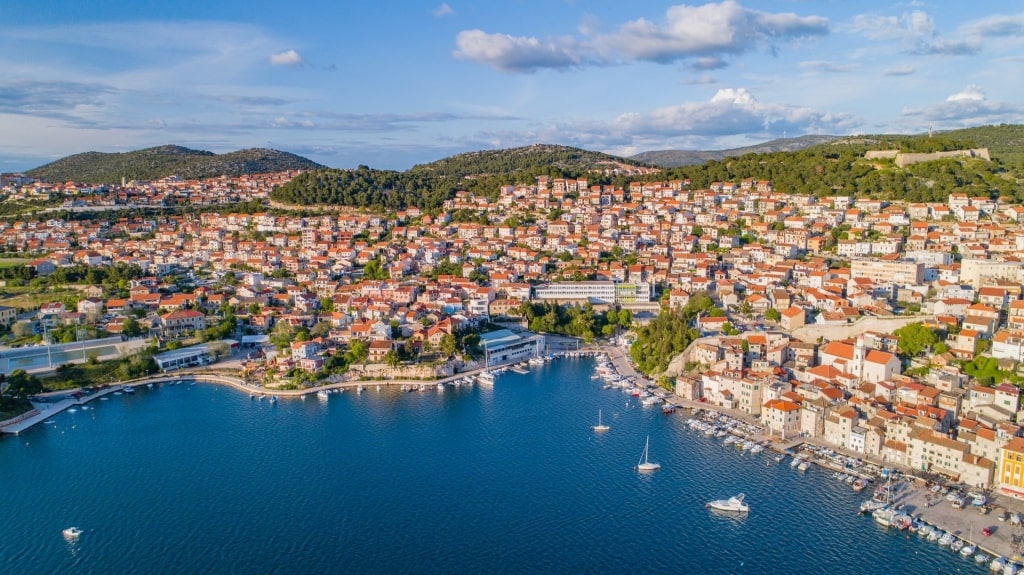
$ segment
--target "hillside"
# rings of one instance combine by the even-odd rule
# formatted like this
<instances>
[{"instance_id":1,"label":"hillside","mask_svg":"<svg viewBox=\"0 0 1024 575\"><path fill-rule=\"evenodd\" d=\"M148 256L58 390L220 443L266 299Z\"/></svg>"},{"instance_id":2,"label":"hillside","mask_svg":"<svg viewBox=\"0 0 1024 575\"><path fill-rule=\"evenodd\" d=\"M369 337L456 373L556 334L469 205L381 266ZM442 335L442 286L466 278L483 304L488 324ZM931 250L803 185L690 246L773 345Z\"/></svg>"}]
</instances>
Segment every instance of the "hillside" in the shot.
<instances>
[{"instance_id":1,"label":"hillside","mask_svg":"<svg viewBox=\"0 0 1024 575\"><path fill-rule=\"evenodd\" d=\"M537 176L546 175L553 177L586 177L594 183L606 182L609 177L593 173L594 170L617 169L631 171L650 167L620 157L571 147L552 145L535 145L525 147L464 153L426 164L417 165L404 172L371 169L363 165L353 170L319 170L303 174L271 192L271 200L294 205L334 204L379 210L394 210L413 206L430 210L437 209L458 190L465 190L495 199L502 185L535 182Z\"/></svg>"},{"instance_id":2,"label":"hillside","mask_svg":"<svg viewBox=\"0 0 1024 575\"><path fill-rule=\"evenodd\" d=\"M1024 176L1021 164L1008 165L1002 160L1024 150L1014 135L1021 133L1021 126L987 126L932 135L876 135L847 137L797 151L754 154L709 161L700 165L666 169L654 179L690 178L694 188L704 188L716 181L737 181L744 178L768 179L777 191L820 196L840 194L849 196L912 201L945 201L950 193L957 192L984 196L997 195L1024 201L1024 188L1017 184ZM980 140L972 139L980 133L1000 147L989 148L994 161L961 158L930 161L899 168L890 160L864 160L864 153L869 150L900 150L906 152L925 153L980 147Z\"/></svg>"},{"instance_id":3,"label":"hillside","mask_svg":"<svg viewBox=\"0 0 1024 575\"><path fill-rule=\"evenodd\" d=\"M667 168L633 176L596 174L592 170L604 167L641 167L640 163L604 154L561 146L539 146L462 154L399 172L372 170L363 166L354 171L324 170L307 173L270 193L273 200L300 205L335 204L384 210L415 206L431 210L437 209L458 189L494 198L504 184L531 183L541 174L557 177L587 177L591 184L623 185L630 180L690 179L694 188L708 188L711 183L749 178L769 180L779 192L823 196L836 194L914 201L944 201L952 191L985 196L994 195L1024 201L1024 164L1013 159L1024 156L1024 125L985 126L931 135L875 135L844 137L805 136L727 152L798 146L805 146L799 150L733 155L695 165ZM919 163L900 168L891 160L864 159L867 150L901 150L905 152L926 153L988 146L993 160L954 158Z\"/></svg>"},{"instance_id":4,"label":"hillside","mask_svg":"<svg viewBox=\"0 0 1024 575\"><path fill-rule=\"evenodd\" d=\"M451 177L482 176L530 171L536 171L536 174L562 171L565 176L585 173L592 170L648 168L650 164L607 154L572 147L556 145L537 144L530 146L506 149L477 151L455 155L430 163L413 166L408 172L426 174L440 177Z\"/></svg>"},{"instance_id":5,"label":"hillside","mask_svg":"<svg viewBox=\"0 0 1024 575\"><path fill-rule=\"evenodd\" d=\"M752 153L792 152L839 139L839 136L813 135L806 135L794 138L778 139L756 145L738 148L714 151L661 150L657 151L647 151L630 157L629 159L638 162L667 168L694 165L698 165L708 161L724 159L728 157L737 157Z\"/></svg>"},{"instance_id":6,"label":"hillside","mask_svg":"<svg viewBox=\"0 0 1024 575\"><path fill-rule=\"evenodd\" d=\"M978 147L988 147L992 157L1007 166L1019 169L1024 168L1024 125L1014 124L1015 125L1002 124L939 132L935 135L961 140L969 140L975 142Z\"/></svg>"},{"instance_id":7,"label":"hillside","mask_svg":"<svg viewBox=\"0 0 1024 575\"><path fill-rule=\"evenodd\" d=\"M168 145L122 153L88 152L69 156L29 171L27 175L53 182L73 181L91 183L118 183L124 178L128 180L151 180L174 175L187 179L274 172L295 169L319 169L323 166L300 156L271 149L253 148L222 154L190 149L178 146Z\"/></svg>"}]
</instances>

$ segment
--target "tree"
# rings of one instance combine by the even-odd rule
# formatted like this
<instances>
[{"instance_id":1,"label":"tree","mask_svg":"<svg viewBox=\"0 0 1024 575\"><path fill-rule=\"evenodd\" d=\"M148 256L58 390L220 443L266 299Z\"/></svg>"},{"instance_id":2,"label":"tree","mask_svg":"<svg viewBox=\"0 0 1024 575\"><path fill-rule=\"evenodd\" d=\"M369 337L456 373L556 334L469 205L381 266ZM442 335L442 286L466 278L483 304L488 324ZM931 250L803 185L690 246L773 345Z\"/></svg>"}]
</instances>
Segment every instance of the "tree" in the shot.
<instances>
[{"instance_id":1,"label":"tree","mask_svg":"<svg viewBox=\"0 0 1024 575\"><path fill-rule=\"evenodd\" d=\"M778 310L773 307L766 310L765 315L765 319L769 321L778 322L781 318L781 314Z\"/></svg>"},{"instance_id":2,"label":"tree","mask_svg":"<svg viewBox=\"0 0 1024 575\"><path fill-rule=\"evenodd\" d=\"M208 349L212 354L215 361L219 359L230 355L230 348L227 343L220 341L208 343Z\"/></svg>"},{"instance_id":3,"label":"tree","mask_svg":"<svg viewBox=\"0 0 1024 575\"><path fill-rule=\"evenodd\" d=\"M382 265L379 259L375 258L367 263L363 270L365 279L376 280L386 280L389 276L388 272Z\"/></svg>"},{"instance_id":4,"label":"tree","mask_svg":"<svg viewBox=\"0 0 1024 575\"><path fill-rule=\"evenodd\" d=\"M294 340L295 333L291 325L286 321L279 321L275 323L268 340L280 350L288 349Z\"/></svg>"},{"instance_id":5,"label":"tree","mask_svg":"<svg viewBox=\"0 0 1024 575\"><path fill-rule=\"evenodd\" d=\"M440 350L445 356L451 356L457 350L457 340L452 334L445 334L441 339L439 344Z\"/></svg>"},{"instance_id":6,"label":"tree","mask_svg":"<svg viewBox=\"0 0 1024 575\"><path fill-rule=\"evenodd\" d=\"M16 369L9 374L6 379L7 386L6 391L15 397L22 397L38 393L42 390L42 386L39 380L34 376L29 374L23 369Z\"/></svg>"},{"instance_id":7,"label":"tree","mask_svg":"<svg viewBox=\"0 0 1024 575\"><path fill-rule=\"evenodd\" d=\"M364 361L368 356L369 349L367 344L361 340L354 339L349 342L349 347L350 363L358 363Z\"/></svg>"},{"instance_id":8,"label":"tree","mask_svg":"<svg viewBox=\"0 0 1024 575\"><path fill-rule=\"evenodd\" d=\"M393 349L386 351L383 357L384 363L390 367L394 368L398 366L401 362L398 352Z\"/></svg>"},{"instance_id":9,"label":"tree","mask_svg":"<svg viewBox=\"0 0 1024 575\"><path fill-rule=\"evenodd\" d=\"M934 331L926 327L921 323L912 323L892 332L899 338L897 346L900 352L910 357L914 357L921 353L924 349L933 346L939 342L939 338Z\"/></svg>"},{"instance_id":10,"label":"tree","mask_svg":"<svg viewBox=\"0 0 1024 575\"><path fill-rule=\"evenodd\" d=\"M11 328L12 334L16 337L27 337L33 335L34 332L32 322L25 320L19 320L13 324Z\"/></svg>"},{"instance_id":11,"label":"tree","mask_svg":"<svg viewBox=\"0 0 1024 575\"><path fill-rule=\"evenodd\" d=\"M322 337L328 335L331 329L331 323L327 321L319 321L310 331L310 335L314 338Z\"/></svg>"},{"instance_id":12,"label":"tree","mask_svg":"<svg viewBox=\"0 0 1024 575\"><path fill-rule=\"evenodd\" d=\"M144 331L138 321L133 317L128 317L123 320L121 333L128 337L134 337L143 335Z\"/></svg>"}]
</instances>

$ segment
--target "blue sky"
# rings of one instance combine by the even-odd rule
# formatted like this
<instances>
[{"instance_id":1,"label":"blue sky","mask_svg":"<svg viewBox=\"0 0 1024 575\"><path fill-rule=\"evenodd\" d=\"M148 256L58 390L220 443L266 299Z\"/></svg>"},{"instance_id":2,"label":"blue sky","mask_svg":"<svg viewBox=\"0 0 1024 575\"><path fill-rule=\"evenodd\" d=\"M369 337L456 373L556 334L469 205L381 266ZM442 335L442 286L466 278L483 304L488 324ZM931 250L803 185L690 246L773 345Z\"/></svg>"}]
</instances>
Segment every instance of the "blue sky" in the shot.
<instances>
[{"instance_id":1,"label":"blue sky","mask_svg":"<svg viewBox=\"0 0 1024 575\"><path fill-rule=\"evenodd\" d=\"M0 4L0 171L24 170L69 154L92 150L116 152L172 143L221 153L249 147L270 147L297 153L333 167L405 168L460 152L541 143L566 144L623 155L657 149L722 149L804 134L911 133L1024 120L1024 7L1015 2L736 1L680 3L637 0L337 1L287 2L221 0L135 1L8 0Z\"/></svg>"}]
</instances>

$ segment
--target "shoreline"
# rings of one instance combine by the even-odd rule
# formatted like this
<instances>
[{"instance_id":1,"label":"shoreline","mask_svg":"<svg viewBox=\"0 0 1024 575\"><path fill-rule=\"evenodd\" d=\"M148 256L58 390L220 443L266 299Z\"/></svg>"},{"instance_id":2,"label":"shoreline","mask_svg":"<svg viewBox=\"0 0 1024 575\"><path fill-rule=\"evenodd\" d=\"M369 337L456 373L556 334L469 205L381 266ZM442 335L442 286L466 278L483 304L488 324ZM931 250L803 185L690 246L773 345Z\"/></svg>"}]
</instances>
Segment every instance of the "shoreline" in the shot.
<instances>
[{"instance_id":1,"label":"shoreline","mask_svg":"<svg viewBox=\"0 0 1024 575\"><path fill-rule=\"evenodd\" d=\"M1012 540L1024 537L1024 525L1014 525L1006 517L1011 513L1020 513L1024 518L1024 502L1010 499L994 491L982 490L988 498L984 513L979 513L976 507L969 504L958 510L944 497L935 495L929 488L938 484L914 474L914 470L887 461L875 461L863 454L848 451L814 438L797 437L787 441L766 434L760 421L746 414L709 404L675 397L675 405L689 412L689 419L696 421L712 420L715 426L733 437L751 441L765 448L764 452L774 459L779 454L802 458L810 463L809 470L816 466L828 471L834 480L845 474L869 480L861 495L870 500L873 491L881 486L879 479L885 470L894 477L899 477L900 488L892 507L910 515L918 526L934 527L976 547L975 554L964 557L944 546L936 545L938 549L946 552L956 561L977 563L975 556L984 554L989 558L981 565L986 569L997 556L1019 565L1024 564L1024 558L1018 552ZM896 536L918 536L919 530L902 532L893 526ZM611 361L617 375L624 376L618 362ZM951 482L963 494L969 488ZM877 523L869 516L870 525L865 528L873 528ZM696 426L687 425L687 429L700 433ZM705 437L718 438L717 432L710 435L703 433ZM793 462L776 460L777 465ZM860 509L852 509L851 513L860 514Z\"/></svg>"},{"instance_id":2,"label":"shoreline","mask_svg":"<svg viewBox=\"0 0 1024 575\"><path fill-rule=\"evenodd\" d=\"M911 471L890 464L903 476L901 488L893 505L900 507L923 525L933 526L977 546L977 553L985 553L991 559L999 556L1019 563L1022 559L1014 553L1013 538L1022 529L1013 527L1010 522L996 520L1004 512L998 508L984 515L969 507L958 510L936 498L924 487L925 479L914 476ZM363 380L339 383L298 390L275 390L247 384L240 378L200 372L185 372L158 375L104 387L91 393L74 396L76 389L61 393L73 395L52 404L42 404L36 415L19 416L22 421L0 427L0 433L19 434L67 409L85 404L128 387L184 381L200 382L224 385L254 396L299 397L325 391L352 389L367 385L414 386L445 384L490 370L515 366L521 361L507 364L469 371L436 380ZM876 475L871 469L880 469L883 465L819 442L798 438L785 442L762 434L763 427L752 418L720 407L673 397L672 404L689 411L692 418L696 418L703 412L738 424L728 431L731 435L753 441L773 451L764 450L771 458L773 452L794 455L797 450L810 462L823 469L875 479ZM633 369L620 349L603 347L551 354L554 358L575 357L606 357L618 374L634 373L623 377L645 378ZM857 467L841 466L827 459L807 452L813 449L823 449L860 462ZM1024 512L1024 503L1013 507L1000 505L1007 512ZM962 558L947 548L946 552L958 561L973 561L972 557ZM981 535L984 528L993 530L990 536ZM657 387L646 382L645 387Z\"/></svg>"},{"instance_id":3,"label":"shoreline","mask_svg":"<svg viewBox=\"0 0 1024 575\"><path fill-rule=\"evenodd\" d=\"M133 388L145 385L167 383L182 380L224 385L246 393L253 397L299 398L324 391L328 393L369 386L411 386L415 387L444 385L475 376L485 371L510 368L526 362L515 361L467 371L443 378L428 380L389 379L385 380L356 380L300 389L275 389L252 385L237 377L194 370L186 370L160 374L94 388L83 387L44 394L39 396L60 396L64 398L54 403L32 402L35 409L0 423L0 434L17 435L70 408L86 404L96 399L129 387ZM560 351L549 355L555 358L593 356L604 353L599 350Z\"/></svg>"}]
</instances>

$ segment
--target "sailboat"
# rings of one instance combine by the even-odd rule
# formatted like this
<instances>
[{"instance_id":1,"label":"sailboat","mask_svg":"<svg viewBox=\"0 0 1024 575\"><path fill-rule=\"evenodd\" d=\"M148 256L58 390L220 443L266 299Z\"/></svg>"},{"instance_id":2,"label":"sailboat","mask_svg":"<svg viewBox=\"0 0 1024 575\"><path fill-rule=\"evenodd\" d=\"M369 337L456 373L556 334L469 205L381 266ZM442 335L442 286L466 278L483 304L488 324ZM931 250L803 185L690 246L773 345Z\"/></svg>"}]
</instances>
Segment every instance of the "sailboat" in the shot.
<instances>
[{"instance_id":1,"label":"sailboat","mask_svg":"<svg viewBox=\"0 0 1024 575\"><path fill-rule=\"evenodd\" d=\"M640 460L635 469L642 472L654 471L660 469L660 463L649 462L648 458L649 452L649 436L647 436L645 447Z\"/></svg>"},{"instance_id":2,"label":"sailboat","mask_svg":"<svg viewBox=\"0 0 1024 575\"><path fill-rule=\"evenodd\" d=\"M601 410L599 410L599 423L591 428L594 430L600 432L607 431L611 428L609 426L602 423Z\"/></svg>"}]
</instances>

